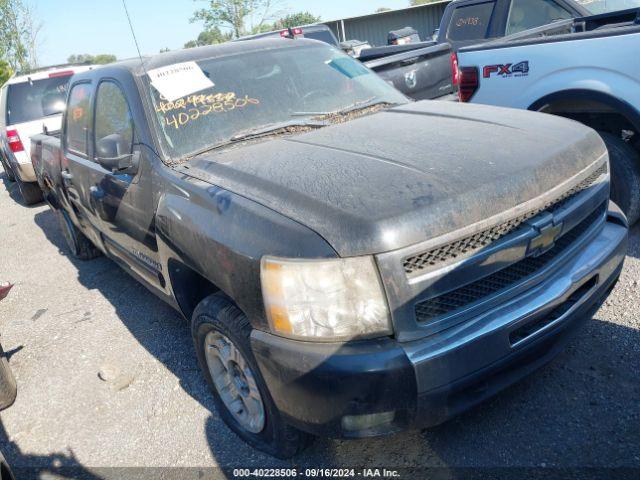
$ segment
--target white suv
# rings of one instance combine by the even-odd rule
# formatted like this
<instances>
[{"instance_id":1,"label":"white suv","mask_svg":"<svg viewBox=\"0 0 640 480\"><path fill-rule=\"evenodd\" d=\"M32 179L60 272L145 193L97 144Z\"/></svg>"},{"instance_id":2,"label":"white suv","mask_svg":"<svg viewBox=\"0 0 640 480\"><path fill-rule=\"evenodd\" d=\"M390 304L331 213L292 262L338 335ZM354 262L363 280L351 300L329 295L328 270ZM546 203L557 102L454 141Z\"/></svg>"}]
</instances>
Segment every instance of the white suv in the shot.
<instances>
[{"instance_id":1,"label":"white suv","mask_svg":"<svg viewBox=\"0 0 640 480\"><path fill-rule=\"evenodd\" d=\"M30 157L30 136L40 133L46 128L49 132L61 129L62 113L65 105L68 82L72 75L91 69L91 66L65 66L40 69L28 74L13 77L0 88L0 159L9 181L17 181L25 203L32 204L42 200L42 193L37 183Z\"/></svg>"}]
</instances>

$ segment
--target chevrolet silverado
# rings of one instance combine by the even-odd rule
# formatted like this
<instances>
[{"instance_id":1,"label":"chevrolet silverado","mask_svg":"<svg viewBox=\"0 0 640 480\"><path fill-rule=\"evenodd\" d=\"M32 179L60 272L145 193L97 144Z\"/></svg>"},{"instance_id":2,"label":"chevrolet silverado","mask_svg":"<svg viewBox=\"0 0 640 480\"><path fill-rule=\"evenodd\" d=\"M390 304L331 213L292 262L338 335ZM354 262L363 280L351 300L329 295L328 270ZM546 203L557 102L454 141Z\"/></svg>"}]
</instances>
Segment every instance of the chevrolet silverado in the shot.
<instances>
[{"instance_id":1,"label":"chevrolet silverado","mask_svg":"<svg viewBox=\"0 0 640 480\"><path fill-rule=\"evenodd\" d=\"M588 319L619 278L627 246L627 219L609 198L609 166L606 148L597 133L575 122L536 113L436 101L412 102L354 59L325 44L304 38L291 43L268 39L205 47L114 64L72 77L60 138L44 135L32 137L32 162L45 198L55 212L72 255L86 260L104 253L190 320L196 355L220 415L234 432L255 447L281 458L295 456L313 435L352 438L389 434L410 427L435 425L485 400L552 359L562 349L573 329Z\"/></svg>"}]
</instances>

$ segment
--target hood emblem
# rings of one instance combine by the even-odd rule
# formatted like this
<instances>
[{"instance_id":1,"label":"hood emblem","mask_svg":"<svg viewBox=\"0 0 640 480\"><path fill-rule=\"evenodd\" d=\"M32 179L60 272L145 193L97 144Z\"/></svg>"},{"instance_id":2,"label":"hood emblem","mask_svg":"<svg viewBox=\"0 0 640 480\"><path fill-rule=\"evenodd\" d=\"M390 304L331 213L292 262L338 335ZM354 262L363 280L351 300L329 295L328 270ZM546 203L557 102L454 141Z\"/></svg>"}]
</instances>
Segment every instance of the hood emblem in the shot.
<instances>
[{"instance_id":1,"label":"hood emblem","mask_svg":"<svg viewBox=\"0 0 640 480\"><path fill-rule=\"evenodd\" d=\"M561 222L557 224L551 223L543 227L537 227L539 234L530 241L528 249L529 254L537 257L542 255L552 249L563 230L564 224Z\"/></svg>"},{"instance_id":2,"label":"hood emblem","mask_svg":"<svg viewBox=\"0 0 640 480\"><path fill-rule=\"evenodd\" d=\"M408 88L412 89L416 88L417 84L417 72L416 70L412 70L412 71L405 73L404 78L405 76L405 82Z\"/></svg>"}]
</instances>

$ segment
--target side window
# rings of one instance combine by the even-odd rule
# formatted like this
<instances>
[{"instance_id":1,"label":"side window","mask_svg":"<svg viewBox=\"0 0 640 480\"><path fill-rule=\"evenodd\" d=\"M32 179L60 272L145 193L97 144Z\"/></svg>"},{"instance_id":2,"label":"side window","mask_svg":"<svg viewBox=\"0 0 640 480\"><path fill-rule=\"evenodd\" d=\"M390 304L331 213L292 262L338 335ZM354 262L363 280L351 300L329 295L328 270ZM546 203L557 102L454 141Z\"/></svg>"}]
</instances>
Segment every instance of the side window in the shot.
<instances>
[{"instance_id":1,"label":"side window","mask_svg":"<svg viewBox=\"0 0 640 480\"><path fill-rule=\"evenodd\" d=\"M559 20L569 19L572 18L571 13L559 5L553 0L512 0L512 3L507 24L506 35L510 35L533 28L549 24Z\"/></svg>"},{"instance_id":2,"label":"side window","mask_svg":"<svg viewBox=\"0 0 640 480\"><path fill-rule=\"evenodd\" d=\"M111 136L118 135L118 154L123 155L132 153L134 132L132 116L125 96L119 86L112 82L106 81L100 84L98 89L95 109L95 138L96 146L103 138Z\"/></svg>"},{"instance_id":3,"label":"side window","mask_svg":"<svg viewBox=\"0 0 640 480\"><path fill-rule=\"evenodd\" d=\"M69 95L66 122L66 132L65 141L68 150L81 155L87 155L87 141L90 112L91 85L87 84L78 84L73 87Z\"/></svg>"},{"instance_id":4,"label":"side window","mask_svg":"<svg viewBox=\"0 0 640 480\"><path fill-rule=\"evenodd\" d=\"M447 35L448 39L454 41L460 41L479 40L487 38L488 31L495 6L495 1L487 1L489 2L475 4L467 6L456 8L453 13Z\"/></svg>"}]
</instances>

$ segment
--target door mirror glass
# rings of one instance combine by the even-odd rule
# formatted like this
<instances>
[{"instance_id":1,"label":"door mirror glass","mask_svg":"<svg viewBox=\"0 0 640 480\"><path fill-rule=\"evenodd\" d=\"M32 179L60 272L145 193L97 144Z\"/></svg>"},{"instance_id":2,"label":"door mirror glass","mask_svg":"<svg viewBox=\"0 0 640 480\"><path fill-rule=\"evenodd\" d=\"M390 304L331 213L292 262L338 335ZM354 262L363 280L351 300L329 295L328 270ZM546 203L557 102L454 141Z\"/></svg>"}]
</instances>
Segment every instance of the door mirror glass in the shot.
<instances>
[{"instance_id":1,"label":"door mirror glass","mask_svg":"<svg viewBox=\"0 0 640 480\"><path fill-rule=\"evenodd\" d=\"M96 145L96 153L98 158L115 158L128 153L123 146L124 140L122 136L118 134L111 134L99 140Z\"/></svg>"},{"instance_id":2,"label":"door mirror glass","mask_svg":"<svg viewBox=\"0 0 640 480\"><path fill-rule=\"evenodd\" d=\"M96 145L97 162L104 168L115 173L136 174L138 163L136 154L132 154L130 148L128 141L120 134L111 134L99 140Z\"/></svg>"}]
</instances>

